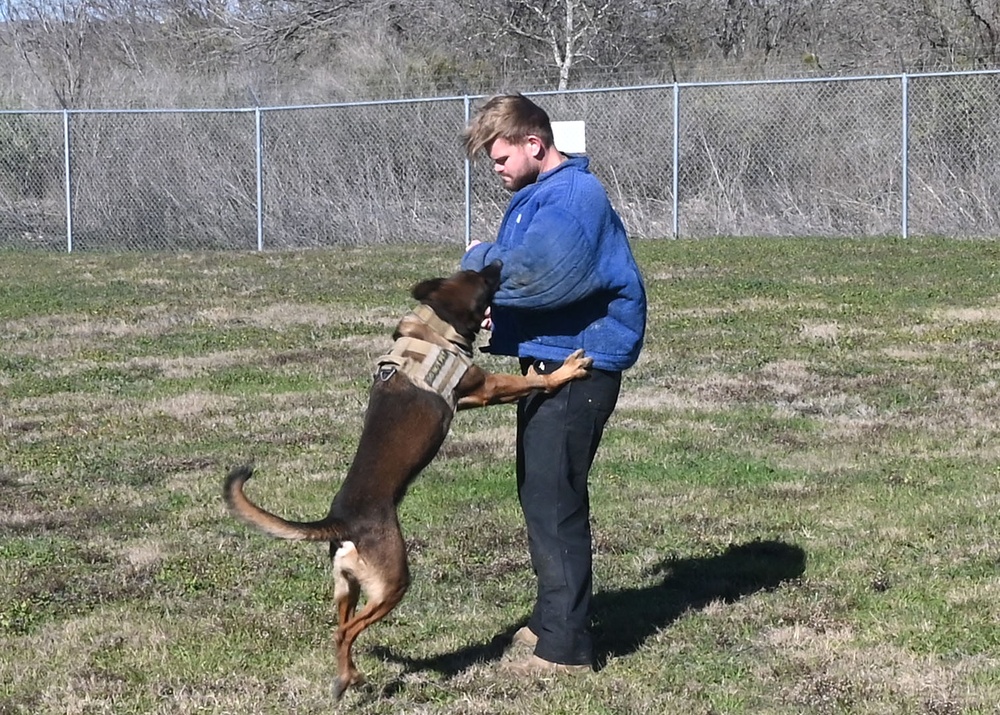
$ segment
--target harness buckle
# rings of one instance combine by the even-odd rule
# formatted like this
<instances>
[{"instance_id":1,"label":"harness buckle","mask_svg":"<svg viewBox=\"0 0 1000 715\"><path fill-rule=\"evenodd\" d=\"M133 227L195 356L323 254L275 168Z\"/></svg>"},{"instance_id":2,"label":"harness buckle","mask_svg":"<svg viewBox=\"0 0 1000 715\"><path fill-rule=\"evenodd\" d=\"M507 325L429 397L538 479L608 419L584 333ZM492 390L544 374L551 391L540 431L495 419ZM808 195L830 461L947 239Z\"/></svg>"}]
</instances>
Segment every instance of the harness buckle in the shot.
<instances>
[{"instance_id":1,"label":"harness buckle","mask_svg":"<svg viewBox=\"0 0 1000 715\"><path fill-rule=\"evenodd\" d=\"M397 372L397 366L390 364L386 364L381 366L380 366L375 375L376 379L386 382L392 378Z\"/></svg>"}]
</instances>

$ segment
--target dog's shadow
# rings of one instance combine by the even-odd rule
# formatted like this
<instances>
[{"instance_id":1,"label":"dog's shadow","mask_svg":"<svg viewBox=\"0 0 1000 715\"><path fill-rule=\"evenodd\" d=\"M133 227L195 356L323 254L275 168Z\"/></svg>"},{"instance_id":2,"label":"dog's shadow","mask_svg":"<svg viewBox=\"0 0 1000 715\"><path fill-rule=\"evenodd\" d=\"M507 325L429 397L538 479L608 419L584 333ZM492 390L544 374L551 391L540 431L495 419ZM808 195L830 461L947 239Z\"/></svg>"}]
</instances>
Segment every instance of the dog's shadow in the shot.
<instances>
[{"instance_id":1,"label":"dog's shadow","mask_svg":"<svg viewBox=\"0 0 1000 715\"><path fill-rule=\"evenodd\" d=\"M644 587L597 593L593 601L595 657L598 669L610 658L634 653L649 637L676 620L688 610L702 608L713 602L732 603L752 593L774 589L784 582L796 579L805 572L806 554L800 547L776 541L754 541L740 545L732 545L720 554L705 557L683 558L668 557L648 570L647 576L663 576L660 581ZM378 657L403 665L406 673L432 670L450 678L476 664L500 659L522 622L512 625L489 640L429 658L413 659L398 655L385 647L375 647L372 652Z\"/></svg>"}]
</instances>

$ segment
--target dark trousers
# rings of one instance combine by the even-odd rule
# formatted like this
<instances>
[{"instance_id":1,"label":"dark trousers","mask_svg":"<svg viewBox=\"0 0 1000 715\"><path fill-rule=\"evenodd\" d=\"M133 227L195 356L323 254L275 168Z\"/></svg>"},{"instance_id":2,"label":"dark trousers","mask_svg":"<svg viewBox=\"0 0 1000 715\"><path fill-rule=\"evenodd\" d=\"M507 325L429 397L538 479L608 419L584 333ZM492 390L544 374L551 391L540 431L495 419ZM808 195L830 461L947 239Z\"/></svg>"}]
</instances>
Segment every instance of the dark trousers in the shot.
<instances>
[{"instance_id":1,"label":"dark trousers","mask_svg":"<svg viewBox=\"0 0 1000 715\"><path fill-rule=\"evenodd\" d=\"M592 591L592 570L588 475L606 424L616 405L621 383L621 373L593 369L589 378L568 383L553 394L536 393L519 401L517 415L517 477L518 495L527 526L531 562L537 578L536 602L528 624L539 639L535 654L549 661L570 664L592 663L593 655L589 626ZM557 369L561 363L525 360L520 361L523 373L533 364L538 372L546 373Z\"/></svg>"}]
</instances>

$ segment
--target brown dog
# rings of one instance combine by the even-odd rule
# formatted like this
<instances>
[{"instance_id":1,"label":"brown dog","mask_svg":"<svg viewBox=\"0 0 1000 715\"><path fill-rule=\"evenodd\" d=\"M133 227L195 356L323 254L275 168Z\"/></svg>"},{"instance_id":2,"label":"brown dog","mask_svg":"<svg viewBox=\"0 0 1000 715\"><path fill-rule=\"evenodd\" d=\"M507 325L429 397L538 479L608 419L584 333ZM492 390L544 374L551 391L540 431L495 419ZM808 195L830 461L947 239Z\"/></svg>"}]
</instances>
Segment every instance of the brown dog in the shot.
<instances>
[{"instance_id":1,"label":"brown dog","mask_svg":"<svg viewBox=\"0 0 1000 715\"><path fill-rule=\"evenodd\" d=\"M431 279L415 286L411 295L422 304L398 323L393 351L379 360L355 458L325 518L311 522L291 522L255 506L245 495L242 488L253 472L249 466L234 468L225 480L224 497L233 514L265 533L284 539L330 542L339 624L335 637L338 667L335 695L339 699L348 687L364 681L351 656L352 645L361 632L387 615L401 601L409 585L407 557L396 509L412 479L435 457L448 432L455 410L515 401L535 390L553 391L570 380L585 377L592 361L577 350L552 374L503 375L489 373L471 363L472 344L501 278L498 261L480 271L462 271L446 279ZM362 592L367 601L360 613L355 611Z\"/></svg>"}]
</instances>

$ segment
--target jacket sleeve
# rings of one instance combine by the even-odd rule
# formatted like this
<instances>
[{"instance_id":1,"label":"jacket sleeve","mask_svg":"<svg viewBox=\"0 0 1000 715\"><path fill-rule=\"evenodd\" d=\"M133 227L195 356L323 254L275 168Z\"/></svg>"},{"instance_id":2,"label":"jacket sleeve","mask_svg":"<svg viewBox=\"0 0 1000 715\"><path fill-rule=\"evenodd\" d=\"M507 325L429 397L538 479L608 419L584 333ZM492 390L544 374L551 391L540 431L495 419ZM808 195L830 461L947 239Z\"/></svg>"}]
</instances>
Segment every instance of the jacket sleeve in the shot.
<instances>
[{"instance_id":1,"label":"jacket sleeve","mask_svg":"<svg viewBox=\"0 0 1000 715\"><path fill-rule=\"evenodd\" d=\"M465 253L460 262L460 268L463 270L473 270L480 271L487 265L495 259L499 257L500 252L495 243L479 243L471 248Z\"/></svg>"},{"instance_id":2,"label":"jacket sleeve","mask_svg":"<svg viewBox=\"0 0 1000 715\"><path fill-rule=\"evenodd\" d=\"M556 309L575 302L600 289L597 267L597 227L587 230L575 216L565 210L554 208L541 208L533 217L520 243L506 251L491 243L491 249L484 252L484 260L500 259L503 263L501 287L492 301L495 305L519 309Z\"/></svg>"}]
</instances>

